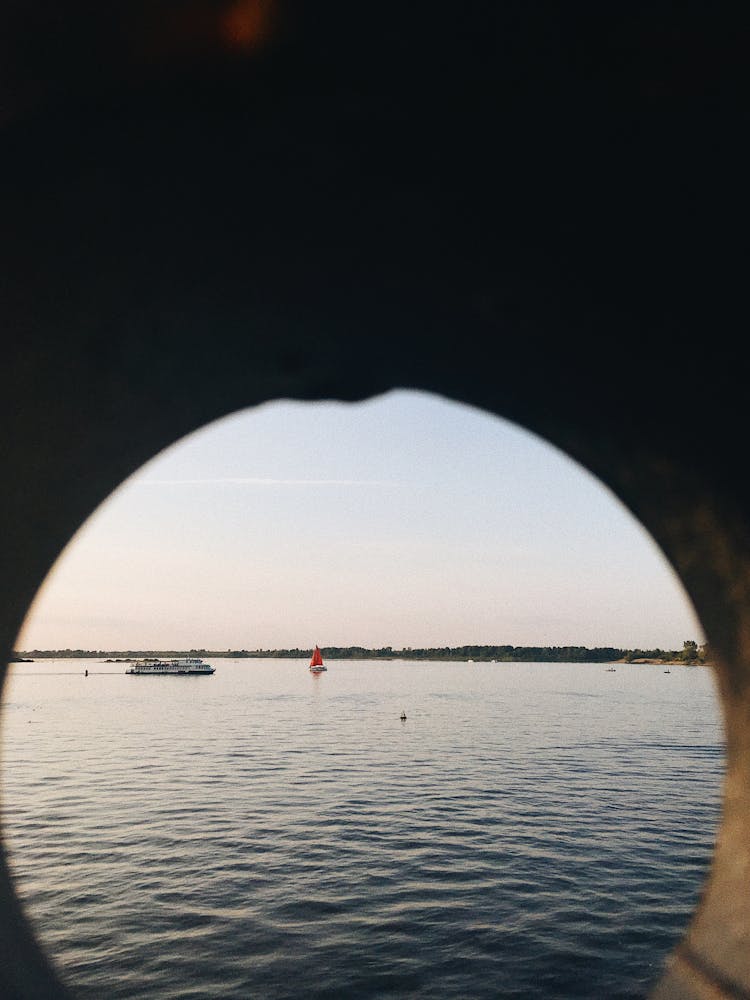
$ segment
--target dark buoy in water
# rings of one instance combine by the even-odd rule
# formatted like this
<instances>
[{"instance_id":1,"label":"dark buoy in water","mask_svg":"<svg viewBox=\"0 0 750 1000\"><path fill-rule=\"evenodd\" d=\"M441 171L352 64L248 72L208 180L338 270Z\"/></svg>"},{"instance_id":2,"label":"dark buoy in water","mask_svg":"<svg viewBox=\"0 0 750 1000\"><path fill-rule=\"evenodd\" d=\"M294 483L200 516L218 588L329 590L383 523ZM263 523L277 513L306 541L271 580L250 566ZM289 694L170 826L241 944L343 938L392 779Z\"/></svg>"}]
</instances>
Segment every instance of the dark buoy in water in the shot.
<instances>
[{"instance_id":1,"label":"dark buoy in water","mask_svg":"<svg viewBox=\"0 0 750 1000\"><path fill-rule=\"evenodd\" d=\"M88 674L88 670L86 669L85 669L85 675L87 678Z\"/></svg>"},{"instance_id":2,"label":"dark buoy in water","mask_svg":"<svg viewBox=\"0 0 750 1000\"><path fill-rule=\"evenodd\" d=\"M403 710L400 717L401 721L405 721L407 717L405 712Z\"/></svg>"}]
</instances>

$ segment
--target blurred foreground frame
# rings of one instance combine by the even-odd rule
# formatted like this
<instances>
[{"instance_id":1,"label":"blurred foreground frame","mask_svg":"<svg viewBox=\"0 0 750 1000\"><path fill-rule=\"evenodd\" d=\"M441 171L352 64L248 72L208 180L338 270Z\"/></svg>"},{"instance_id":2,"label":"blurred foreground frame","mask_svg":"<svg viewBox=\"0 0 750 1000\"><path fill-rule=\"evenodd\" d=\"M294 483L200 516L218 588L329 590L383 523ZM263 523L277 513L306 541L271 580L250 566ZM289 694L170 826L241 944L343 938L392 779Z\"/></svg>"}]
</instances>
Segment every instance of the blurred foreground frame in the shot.
<instances>
[{"instance_id":1,"label":"blurred foreground frame","mask_svg":"<svg viewBox=\"0 0 750 1000\"><path fill-rule=\"evenodd\" d=\"M483 408L538 432L600 477L648 529L678 573L707 632L723 707L728 745L723 810L712 866L696 914L652 994L658 998L750 997L750 494L747 466L747 376L734 345L747 334L748 25L707 4L562 5L517 3L309 4L269 0L28 4L15 0L1 14L0 121L3 135L0 318L3 334L1 379L0 633L5 664L34 593L69 537L120 482L163 447L221 415L274 398L360 400L395 387L424 389ZM34 941L3 867L0 896L0 994L21 1000L67 996Z\"/></svg>"}]
</instances>

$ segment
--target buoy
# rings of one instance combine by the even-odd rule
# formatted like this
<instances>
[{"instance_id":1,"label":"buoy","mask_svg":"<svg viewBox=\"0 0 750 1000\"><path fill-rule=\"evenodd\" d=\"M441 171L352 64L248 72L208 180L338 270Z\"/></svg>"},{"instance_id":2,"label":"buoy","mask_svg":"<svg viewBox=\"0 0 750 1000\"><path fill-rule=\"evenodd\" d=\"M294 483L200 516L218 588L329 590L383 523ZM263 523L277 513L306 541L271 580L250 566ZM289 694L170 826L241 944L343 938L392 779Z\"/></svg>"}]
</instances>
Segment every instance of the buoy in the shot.
<instances>
[{"instance_id":1,"label":"buoy","mask_svg":"<svg viewBox=\"0 0 750 1000\"><path fill-rule=\"evenodd\" d=\"M85 673L86 678L88 675L88 671L86 668Z\"/></svg>"},{"instance_id":2,"label":"buoy","mask_svg":"<svg viewBox=\"0 0 750 1000\"><path fill-rule=\"evenodd\" d=\"M402 711L401 715L400 717L402 721L406 720L407 717L405 712Z\"/></svg>"}]
</instances>

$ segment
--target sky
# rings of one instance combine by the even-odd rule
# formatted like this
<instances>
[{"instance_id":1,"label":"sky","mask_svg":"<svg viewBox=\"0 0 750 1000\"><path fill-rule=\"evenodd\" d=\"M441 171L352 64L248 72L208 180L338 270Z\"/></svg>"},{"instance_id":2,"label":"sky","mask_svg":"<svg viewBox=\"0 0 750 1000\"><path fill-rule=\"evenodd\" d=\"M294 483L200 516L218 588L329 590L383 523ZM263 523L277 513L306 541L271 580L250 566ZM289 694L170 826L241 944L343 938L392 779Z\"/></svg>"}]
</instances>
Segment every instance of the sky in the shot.
<instances>
[{"instance_id":1,"label":"sky","mask_svg":"<svg viewBox=\"0 0 750 1000\"><path fill-rule=\"evenodd\" d=\"M241 649L346 646L570 645L679 649L687 638L702 642L704 634L677 578L645 530L599 481L543 439L492 415L427 393L396 391L359 404L278 401L231 415L182 439L152 459L115 491L67 545L36 598L16 644L16 649Z\"/></svg>"}]
</instances>

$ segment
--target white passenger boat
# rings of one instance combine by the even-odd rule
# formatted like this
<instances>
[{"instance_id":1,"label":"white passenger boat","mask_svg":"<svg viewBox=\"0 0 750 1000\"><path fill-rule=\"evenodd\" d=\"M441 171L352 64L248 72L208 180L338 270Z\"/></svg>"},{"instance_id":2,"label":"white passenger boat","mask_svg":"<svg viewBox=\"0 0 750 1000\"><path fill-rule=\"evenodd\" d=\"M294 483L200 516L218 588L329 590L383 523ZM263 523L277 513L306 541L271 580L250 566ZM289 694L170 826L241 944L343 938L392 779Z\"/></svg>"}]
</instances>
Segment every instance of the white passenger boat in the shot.
<instances>
[{"instance_id":1,"label":"white passenger boat","mask_svg":"<svg viewBox=\"0 0 750 1000\"><path fill-rule=\"evenodd\" d=\"M209 675L214 673L215 669L200 658L194 657L172 659L148 658L135 662L131 667L126 669L126 674L159 676L170 675Z\"/></svg>"}]
</instances>

